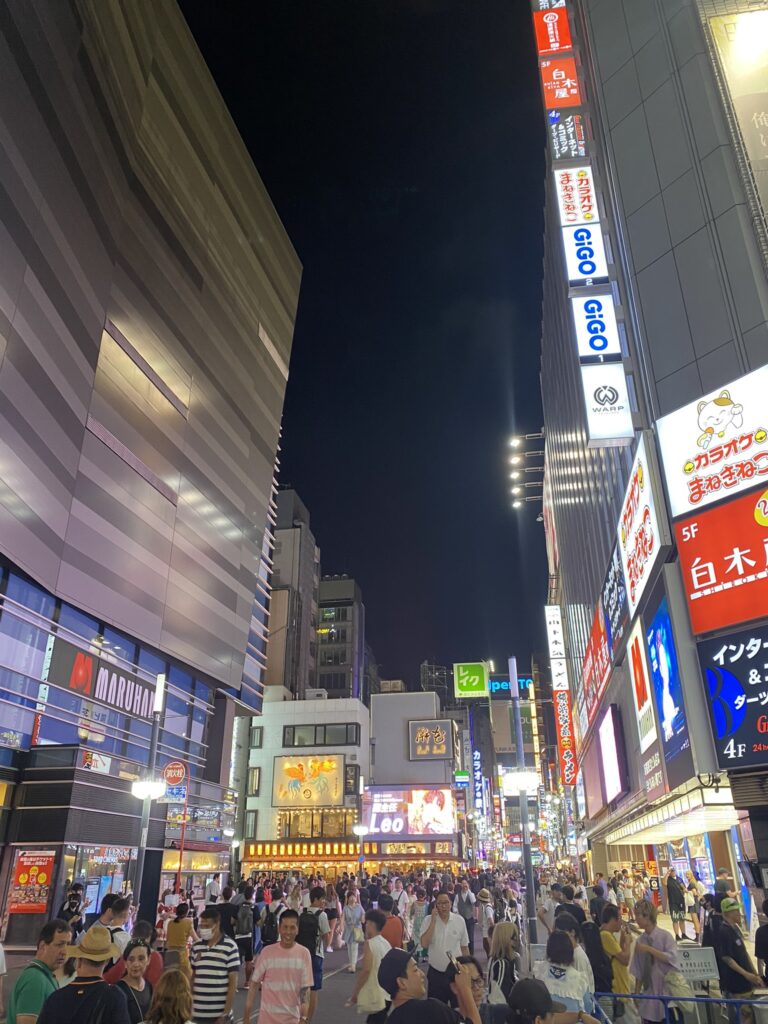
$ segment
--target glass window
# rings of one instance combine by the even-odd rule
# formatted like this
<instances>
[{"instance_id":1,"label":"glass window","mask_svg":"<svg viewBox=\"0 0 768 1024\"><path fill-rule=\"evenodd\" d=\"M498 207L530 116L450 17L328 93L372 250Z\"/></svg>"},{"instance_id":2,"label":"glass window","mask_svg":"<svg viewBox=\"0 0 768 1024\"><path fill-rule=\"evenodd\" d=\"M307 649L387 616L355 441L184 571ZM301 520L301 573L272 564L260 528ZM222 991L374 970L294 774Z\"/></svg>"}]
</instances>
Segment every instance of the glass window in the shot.
<instances>
[{"instance_id":1,"label":"glass window","mask_svg":"<svg viewBox=\"0 0 768 1024\"><path fill-rule=\"evenodd\" d=\"M346 726L347 738L347 743L353 745L358 745L360 741L360 727L358 723L351 723Z\"/></svg>"},{"instance_id":2,"label":"glass window","mask_svg":"<svg viewBox=\"0 0 768 1024\"><path fill-rule=\"evenodd\" d=\"M285 726L283 734L283 747L292 747L294 744L294 726Z\"/></svg>"},{"instance_id":3,"label":"glass window","mask_svg":"<svg viewBox=\"0 0 768 1024\"><path fill-rule=\"evenodd\" d=\"M346 744L347 740L347 727L343 724L334 724L325 726L325 738L324 742L328 745L341 744Z\"/></svg>"},{"instance_id":4,"label":"glass window","mask_svg":"<svg viewBox=\"0 0 768 1024\"><path fill-rule=\"evenodd\" d=\"M257 834L257 828L258 812L255 810L247 810L245 816L245 834L244 838L249 839L255 839Z\"/></svg>"},{"instance_id":5,"label":"glass window","mask_svg":"<svg viewBox=\"0 0 768 1024\"><path fill-rule=\"evenodd\" d=\"M248 769L247 784L247 796L258 796L260 787L260 767L253 767Z\"/></svg>"},{"instance_id":6,"label":"glass window","mask_svg":"<svg viewBox=\"0 0 768 1024\"><path fill-rule=\"evenodd\" d=\"M58 620L60 625L90 643L94 643L101 635L100 625L96 619L62 602Z\"/></svg>"},{"instance_id":7,"label":"glass window","mask_svg":"<svg viewBox=\"0 0 768 1024\"><path fill-rule=\"evenodd\" d=\"M103 631L104 641L102 645L103 657L109 661L111 654L131 664L136 664L137 647L136 643L117 631L106 626Z\"/></svg>"},{"instance_id":8,"label":"glass window","mask_svg":"<svg viewBox=\"0 0 768 1024\"><path fill-rule=\"evenodd\" d=\"M315 746L315 725L301 725L294 727L294 746Z\"/></svg>"},{"instance_id":9,"label":"glass window","mask_svg":"<svg viewBox=\"0 0 768 1024\"><path fill-rule=\"evenodd\" d=\"M263 743L263 726L259 725L251 725L249 746L253 749L258 749L262 747Z\"/></svg>"}]
</instances>

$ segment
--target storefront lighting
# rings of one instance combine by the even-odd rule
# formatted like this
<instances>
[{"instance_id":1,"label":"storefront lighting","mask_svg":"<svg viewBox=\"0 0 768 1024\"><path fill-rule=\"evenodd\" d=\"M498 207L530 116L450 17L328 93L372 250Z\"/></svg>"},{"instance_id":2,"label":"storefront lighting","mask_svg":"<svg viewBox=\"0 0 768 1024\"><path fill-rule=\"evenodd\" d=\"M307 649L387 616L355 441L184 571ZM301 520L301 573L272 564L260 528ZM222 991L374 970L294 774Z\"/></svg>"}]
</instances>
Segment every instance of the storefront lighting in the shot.
<instances>
[{"instance_id":1,"label":"storefront lighting","mask_svg":"<svg viewBox=\"0 0 768 1024\"><path fill-rule=\"evenodd\" d=\"M232 838L235 834L234 829L228 828L226 828L221 831L223 831L223 835L228 838Z\"/></svg>"}]
</instances>

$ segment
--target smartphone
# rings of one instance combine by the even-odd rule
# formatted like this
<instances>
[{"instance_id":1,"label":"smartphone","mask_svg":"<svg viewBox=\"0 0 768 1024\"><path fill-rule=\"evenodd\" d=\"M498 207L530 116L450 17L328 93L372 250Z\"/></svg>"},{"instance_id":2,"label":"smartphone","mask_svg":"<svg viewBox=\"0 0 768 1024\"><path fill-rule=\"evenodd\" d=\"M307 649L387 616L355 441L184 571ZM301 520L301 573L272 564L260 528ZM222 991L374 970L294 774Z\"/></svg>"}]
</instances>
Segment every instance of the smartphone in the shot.
<instances>
[{"instance_id":1,"label":"smartphone","mask_svg":"<svg viewBox=\"0 0 768 1024\"><path fill-rule=\"evenodd\" d=\"M451 952L447 952L446 954L450 964L452 965L456 972L456 973L460 973L461 969L461 966L458 962L455 957Z\"/></svg>"}]
</instances>

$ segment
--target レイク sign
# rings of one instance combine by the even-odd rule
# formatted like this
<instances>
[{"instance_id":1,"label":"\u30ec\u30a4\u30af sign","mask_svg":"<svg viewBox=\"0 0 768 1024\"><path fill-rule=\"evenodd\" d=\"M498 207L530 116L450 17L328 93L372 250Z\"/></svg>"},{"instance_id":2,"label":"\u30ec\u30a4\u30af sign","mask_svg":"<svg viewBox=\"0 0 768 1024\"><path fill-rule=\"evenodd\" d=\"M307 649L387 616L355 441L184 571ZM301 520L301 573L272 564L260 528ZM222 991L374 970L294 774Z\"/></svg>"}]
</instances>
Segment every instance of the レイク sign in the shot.
<instances>
[{"instance_id":1,"label":"\u30ec\u30a4\u30af sign","mask_svg":"<svg viewBox=\"0 0 768 1024\"><path fill-rule=\"evenodd\" d=\"M761 617L768 604L768 491L757 490L675 523L675 531L684 586L688 602L693 632L697 634L712 631Z\"/></svg>"},{"instance_id":2,"label":"\u30ec\u30a4\u30af sign","mask_svg":"<svg viewBox=\"0 0 768 1024\"><path fill-rule=\"evenodd\" d=\"M454 683L454 693L457 698L486 697L488 688L488 665L482 661L474 663L457 663L453 665Z\"/></svg>"},{"instance_id":3,"label":"\u30ec\u30a4\u30af sign","mask_svg":"<svg viewBox=\"0 0 768 1024\"><path fill-rule=\"evenodd\" d=\"M657 421L656 427L673 518L683 515L761 484L764 479L768 487L768 365L706 395Z\"/></svg>"},{"instance_id":4,"label":"\u30ec\u30a4\u30af sign","mask_svg":"<svg viewBox=\"0 0 768 1024\"><path fill-rule=\"evenodd\" d=\"M669 544L664 522L659 520L653 490L653 483L655 468L649 446L646 445L645 436L641 436L636 453L623 503L617 531L619 551L627 587L627 595L631 616L635 613L645 589L662 554Z\"/></svg>"}]
</instances>

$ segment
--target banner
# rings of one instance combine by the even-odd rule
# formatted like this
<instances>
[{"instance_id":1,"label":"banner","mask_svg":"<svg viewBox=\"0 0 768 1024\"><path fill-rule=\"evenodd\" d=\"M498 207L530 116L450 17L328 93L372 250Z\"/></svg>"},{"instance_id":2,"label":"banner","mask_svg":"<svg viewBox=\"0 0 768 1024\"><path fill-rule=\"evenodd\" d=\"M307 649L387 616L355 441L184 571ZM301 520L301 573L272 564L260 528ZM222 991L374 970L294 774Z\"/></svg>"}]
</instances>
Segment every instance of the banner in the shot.
<instances>
[{"instance_id":1,"label":"banner","mask_svg":"<svg viewBox=\"0 0 768 1024\"><path fill-rule=\"evenodd\" d=\"M9 913L26 914L46 914L55 861L55 851L33 851L19 851L16 855L13 878L7 908Z\"/></svg>"},{"instance_id":2,"label":"banner","mask_svg":"<svg viewBox=\"0 0 768 1024\"><path fill-rule=\"evenodd\" d=\"M578 768L571 710L570 695L569 690L555 690L553 694L554 708L561 779L563 785L570 786L575 784Z\"/></svg>"}]
</instances>

